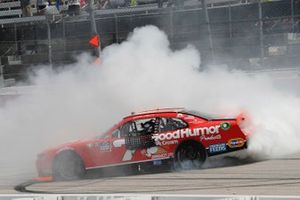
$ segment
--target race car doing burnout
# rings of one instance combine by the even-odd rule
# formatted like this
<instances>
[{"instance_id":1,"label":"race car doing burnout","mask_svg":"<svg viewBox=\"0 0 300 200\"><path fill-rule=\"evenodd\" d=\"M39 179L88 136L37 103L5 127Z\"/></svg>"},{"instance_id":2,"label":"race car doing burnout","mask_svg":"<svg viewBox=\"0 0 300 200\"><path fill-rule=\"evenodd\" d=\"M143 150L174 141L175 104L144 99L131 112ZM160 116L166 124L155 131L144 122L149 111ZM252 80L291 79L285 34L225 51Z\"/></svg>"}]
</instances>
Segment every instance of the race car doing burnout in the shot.
<instances>
[{"instance_id":1,"label":"race car doing burnout","mask_svg":"<svg viewBox=\"0 0 300 200\"><path fill-rule=\"evenodd\" d=\"M208 156L212 156L225 153L236 151L247 148L247 135L241 128L243 124L244 117L217 119L206 116L194 111L190 111L183 109L169 109L159 109L136 113L126 117L100 137L68 143L54 148L49 149L38 155L36 165L40 177L51 176L57 180L71 180L84 177L87 170L101 168L117 166L138 166L137 170L144 166L150 166L160 165L166 163L172 164L175 169L200 168Z\"/></svg>"}]
</instances>

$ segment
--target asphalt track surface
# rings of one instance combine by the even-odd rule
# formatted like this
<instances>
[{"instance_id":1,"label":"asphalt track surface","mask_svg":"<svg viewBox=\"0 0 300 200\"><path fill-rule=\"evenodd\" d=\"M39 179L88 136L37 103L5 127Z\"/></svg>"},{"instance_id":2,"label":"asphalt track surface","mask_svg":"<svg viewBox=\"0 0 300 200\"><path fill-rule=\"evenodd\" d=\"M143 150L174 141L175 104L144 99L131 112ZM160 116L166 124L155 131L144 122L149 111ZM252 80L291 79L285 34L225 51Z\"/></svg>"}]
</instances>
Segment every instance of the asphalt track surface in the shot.
<instances>
[{"instance_id":1,"label":"asphalt track surface","mask_svg":"<svg viewBox=\"0 0 300 200\"><path fill-rule=\"evenodd\" d=\"M29 192L44 193L104 194L111 193L128 193L151 194L193 194L198 195L211 194L230 195L234 194L241 195L300 195L300 154L280 159L259 161L255 162L229 158L210 159L206 164L207 169L192 170L177 172L167 171L160 173L142 174L126 176L121 175L110 177L100 177L92 178L76 181L60 182L38 183L27 186L26 188ZM9 192L3 188L0 191L6 193Z\"/></svg>"}]
</instances>

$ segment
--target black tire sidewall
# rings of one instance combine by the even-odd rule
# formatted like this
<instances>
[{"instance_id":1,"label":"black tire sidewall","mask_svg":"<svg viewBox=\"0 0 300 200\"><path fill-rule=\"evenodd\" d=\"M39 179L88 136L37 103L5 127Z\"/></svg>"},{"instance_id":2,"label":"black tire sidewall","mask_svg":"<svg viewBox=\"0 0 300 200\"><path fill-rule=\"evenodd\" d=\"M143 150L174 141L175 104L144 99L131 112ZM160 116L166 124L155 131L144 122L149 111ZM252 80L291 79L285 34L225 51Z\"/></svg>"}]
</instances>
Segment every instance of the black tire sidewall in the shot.
<instances>
[{"instance_id":1,"label":"black tire sidewall","mask_svg":"<svg viewBox=\"0 0 300 200\"><path fill-rule=\"evenodd\" d=\"M56 156L53 163L53 177L54 179L59 181L64 180L64 181L75 180L83 178L85 174L85 170L84 165L82 160L75 152L69 151L65 151Z\"/></svg>"},{"instance_id":2,"label":"black tire sidewall","mask_svg":"<svg viewBox=\"0 0 300 200\"><path fill-rule=\"evenodd\" d=\"M188 141L183 143L176 149L173 166L175 170L180 170L197 169L201 168L206 159L207 156L204 149L201 144L198 143L194 141ZM192 147L193 149L197 155L197 159L191 160L186 160L182 162L181 152L185 149L190 148ZM183 162L187 162L188 163L183 163Z\"/></svg>"}]
</instances>

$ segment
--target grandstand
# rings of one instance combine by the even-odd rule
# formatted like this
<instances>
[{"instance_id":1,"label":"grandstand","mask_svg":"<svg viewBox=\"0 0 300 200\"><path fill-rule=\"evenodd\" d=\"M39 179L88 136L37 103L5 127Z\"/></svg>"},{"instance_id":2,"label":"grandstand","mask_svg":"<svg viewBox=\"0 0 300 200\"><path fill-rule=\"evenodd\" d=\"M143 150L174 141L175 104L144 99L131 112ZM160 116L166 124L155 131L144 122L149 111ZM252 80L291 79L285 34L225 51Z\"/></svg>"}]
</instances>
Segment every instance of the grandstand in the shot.
<instances>
[{"instance_id":1,"label":"grandstand","mask_svg":"<svg viewBox=\"0 0 300 200\"><path fill-rule=\"evenodd\" d=\"M2 0L0 3L0 19L14 18L18 18L22 17L22 15L21 2L18 0ZM31 0L31 4L32 12L35 14L37 12L36 5L36 0Z\"/></svg>"},{"instance_id":2,"label":"grandstand","mask_svg":"<svg viewBox=\"0 0 300 200\"><path fill-rule=\"evenodd\" d=\"M240 0L207 0L207 17L200 0L186 0L184 7L166 7L166 1L163 8L158 8L157 4L152 2L138 6L118 9L95 10L96 24L101 37L102 48L113 43L122 42L135 27L151 24L158 26L168 34L173 49L180 48L190 43L198 48L201 54L204 65L209 61L224 63L232 67L254 69L264 67L296 66L299 62L300 42L299 32L300 12L300 0L280 0L272 1ZM70 16L63 14L47 16L36 16L23 18L19 16L0 19L0 78L5 79L7 85L13 84L14 80L25 80L27 71L34 65L51 63L54 69L58 67L75 61L74 57L78 54L92 50L88 43L91 34L89 16L84 10L79 16ZM18 6L9 8L18 10ZM13 5L19 5L16 0ZM0 9L0 13L6 11ZM5 4L10 2L0 2Z\"/></svg>"}]
</instances>

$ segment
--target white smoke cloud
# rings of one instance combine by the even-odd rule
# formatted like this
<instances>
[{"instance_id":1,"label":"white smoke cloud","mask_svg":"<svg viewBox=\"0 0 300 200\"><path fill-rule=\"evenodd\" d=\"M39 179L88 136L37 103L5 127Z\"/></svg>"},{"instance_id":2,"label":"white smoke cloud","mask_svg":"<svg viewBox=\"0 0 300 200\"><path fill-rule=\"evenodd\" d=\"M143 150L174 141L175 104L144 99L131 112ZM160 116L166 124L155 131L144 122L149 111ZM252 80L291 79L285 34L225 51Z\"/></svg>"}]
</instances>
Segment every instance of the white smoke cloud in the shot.
<instances>
[{"instance_id":1,"label":"white smoke cloud","mask_svg":"<svg viewBox=\"0 0 300 200\"><path fill-rule=\"evenodd\" d=\"M32 170L36 154L42 149L71 139L84 138L100 134L123 117L133 111L138 111L146 109L166 107L186 107L201 111L223 115L236 115L245 110L250 114L255 130L249 148L252 152L270 157L296 152L299 148L300 137L297 118L300 114L300 102L298 97L292 93L288 93L274 86L274 80L266 75L248 75L239 71L230 71L223 66L213 67L204 71L199 72L200 60L199 53L192 45L177 51L170 50L168 37L154 25L135 29L127 41L107 47L102 53L102 64L90 64L91 58L86 55L82 55L77 63L60 72L51 72L47 70L38 71L32 80L37 89L30 95L24 95L0 108L1 145L0 150L1 159L0 164L7 163L14 163L22 168L26 165Z\"/></svg>"}]
</instances>

